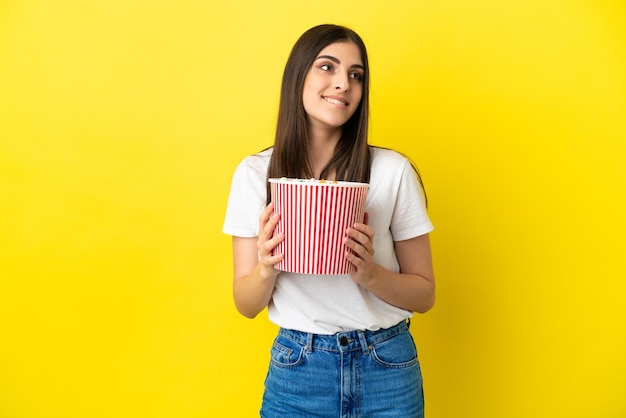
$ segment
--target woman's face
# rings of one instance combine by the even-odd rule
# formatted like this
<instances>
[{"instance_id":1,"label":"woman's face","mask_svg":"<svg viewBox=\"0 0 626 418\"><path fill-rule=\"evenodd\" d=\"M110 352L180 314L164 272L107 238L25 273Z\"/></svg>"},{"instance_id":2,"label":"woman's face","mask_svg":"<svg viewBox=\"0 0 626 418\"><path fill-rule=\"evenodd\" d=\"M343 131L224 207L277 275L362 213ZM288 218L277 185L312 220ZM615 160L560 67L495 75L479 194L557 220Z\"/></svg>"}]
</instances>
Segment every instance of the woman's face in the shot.
<instances>
[{"instance_id":1,"label":"woman's face","mask_svg":"<svg viewBox=\"0 0 626 418\"><path fill-rule=\"evenodd\" d=\"M312 128L335 129L340 127L348 121L358 107L363 93L363 82L365 70L358 47L352 42L336 42L322 49L314 61L305 79L303 94L303 105Z\"/></svg>"}]
</instances>

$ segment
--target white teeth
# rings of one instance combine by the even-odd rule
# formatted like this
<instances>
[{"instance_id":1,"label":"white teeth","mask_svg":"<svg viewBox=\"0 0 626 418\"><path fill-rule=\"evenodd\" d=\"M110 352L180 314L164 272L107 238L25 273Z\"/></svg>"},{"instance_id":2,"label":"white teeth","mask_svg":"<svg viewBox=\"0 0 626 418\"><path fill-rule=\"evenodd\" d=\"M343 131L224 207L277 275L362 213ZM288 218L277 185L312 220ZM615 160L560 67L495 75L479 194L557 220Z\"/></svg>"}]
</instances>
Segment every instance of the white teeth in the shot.
<instances>
[{"instance_id":1,"label":"white teeth","mask_svg":"<svg viewBox=\"0 0 626 418\"><path fill-rule=\"evenodd\" d=\"M325 98L323 99L332 104L341 105L347 105L347 103L343 101L330 98L324 97Z\"/></svg>"}]
</instances>

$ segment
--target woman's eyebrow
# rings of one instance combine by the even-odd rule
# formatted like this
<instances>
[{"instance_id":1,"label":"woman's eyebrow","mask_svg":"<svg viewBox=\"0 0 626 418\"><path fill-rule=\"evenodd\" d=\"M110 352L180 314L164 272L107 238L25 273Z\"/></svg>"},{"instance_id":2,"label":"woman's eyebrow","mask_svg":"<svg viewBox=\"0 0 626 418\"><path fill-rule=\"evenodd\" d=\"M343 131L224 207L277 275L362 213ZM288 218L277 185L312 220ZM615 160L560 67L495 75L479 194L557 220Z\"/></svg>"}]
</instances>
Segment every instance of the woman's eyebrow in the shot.
<instances>
[{"instance_id":1,"label":"woman's eyebrow","mask_svg":"<svg viewBox=\"0 0 626 418\"><path fill-rule=\"evenodd\" d=\"M327 55L321 55L317 57L316 60L323 59L328 59L336 63L337 64L341 64L341 61L337 58L333 56ZM359 68L363 70L365 70L364 66L359 64L354 64L349 68Z\"/></svg>"}]
</instances>

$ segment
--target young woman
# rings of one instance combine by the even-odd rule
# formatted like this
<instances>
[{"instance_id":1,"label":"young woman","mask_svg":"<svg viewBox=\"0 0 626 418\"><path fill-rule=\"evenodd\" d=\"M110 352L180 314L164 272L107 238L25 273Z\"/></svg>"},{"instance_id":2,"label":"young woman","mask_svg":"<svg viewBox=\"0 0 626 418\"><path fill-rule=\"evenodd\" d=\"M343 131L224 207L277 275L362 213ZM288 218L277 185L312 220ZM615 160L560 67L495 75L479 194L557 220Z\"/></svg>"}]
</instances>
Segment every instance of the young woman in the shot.
<instances>
[{"instance_id":1,"label":"young woman","mask_svg":"<svg viewBox=\"0 0 626 418\"><path fill-rule=\"evenodd\" d=\"M434 305L435 287L428 233L433 229L429 219L419 176L405 157L392 150L368 146L369 70L366 48L360 37L350 29L334 25L320 25L307 30L294 45L284 70L276 135L273 147L244 159L234 173L223 232L233 236L234 298L237 309L246 317L253 318L267 307L269 319L281 328L273 345L261 411L261 417L423 417L423 397L421 372L416 349L407 327L413 312L426 312ZM271 252L284 237L274 233L278 218L269 199L267 179L274 177L311 178L369 183L364 222L355 224L346 231L346 258L357 268L353 274L329 277L277 271L274 267L283 255Z\"/></svg>"}]
</instances>

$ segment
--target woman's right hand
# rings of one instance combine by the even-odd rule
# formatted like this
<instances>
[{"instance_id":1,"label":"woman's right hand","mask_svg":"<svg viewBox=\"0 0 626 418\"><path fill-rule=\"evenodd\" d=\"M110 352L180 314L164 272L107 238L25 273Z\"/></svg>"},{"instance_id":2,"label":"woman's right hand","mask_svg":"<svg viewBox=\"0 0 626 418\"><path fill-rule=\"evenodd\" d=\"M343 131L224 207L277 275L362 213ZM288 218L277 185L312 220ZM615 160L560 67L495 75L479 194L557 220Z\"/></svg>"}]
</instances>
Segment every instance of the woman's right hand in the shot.
<instances>
[{"instance_id":1,"label":"woman's right hand","mask_svg":"<svg viewBox=\"0 0 626 418\"><path fill-rule=\"evenodd\" d=\"M273 267L284 258L282 254L272 255L272 251L284 239L282 234L273 235L279 216L273 212L274 205L270 203L263 211L259 219L259 230L258 237L233 237L234 280L233 289L235 304L239 312L249 318L253 318L267 306L271 299L272 294L279 271Z\"/></svg>"},{"instance_id":2,"label":"woman's right hand","mask_svg":"<svg viewBox=\"0 0 626 418\"><path fill-rule=\"evenodd\" d=\"M258 252L259 252L260 273L263 278L276 277L279 271L273 267L283 259L283 254L278 254L272 255L273 251L278 244L283 241L284 237L283 233L274 234L274 230L280 218L278 214L274 213L274 205L271 201L260 215L259 222L259 231L257 243Z\"/></svg>"}]
</instances>

